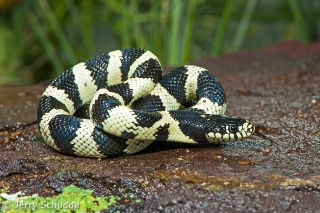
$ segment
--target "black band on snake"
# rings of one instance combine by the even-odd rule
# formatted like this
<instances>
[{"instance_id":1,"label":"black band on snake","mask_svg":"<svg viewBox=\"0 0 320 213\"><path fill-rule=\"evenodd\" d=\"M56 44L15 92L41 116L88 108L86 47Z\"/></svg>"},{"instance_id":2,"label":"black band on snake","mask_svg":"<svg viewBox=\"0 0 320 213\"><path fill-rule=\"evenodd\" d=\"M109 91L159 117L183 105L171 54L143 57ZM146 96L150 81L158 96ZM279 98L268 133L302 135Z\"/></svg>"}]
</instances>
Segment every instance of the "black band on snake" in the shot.
<instances>
[{"instance_id":1,"label":"black band on snake","mask_svg":"<svg viewBox=\"0 0 320 213\"><path fill-rule=\"evenodd\" d=\"M83 63L79 63L59 76L45 91L40 100L37 113L40 130L46 144L59 151L74 155L90 157L107 157L135 153L145 148L154 141L168 141L190 143L216 143L222 141L231 141L240 140L254 134L259 136L255 131L255 127L250 121L237 117L229 117L224 115L226 108L226 95L218 79L207 70L196 66L184 66L173 70L162 77L162 68L156 56L147 50L137 49L124 49L107 53L91 59Z\"/></svg>"}]
</instances>

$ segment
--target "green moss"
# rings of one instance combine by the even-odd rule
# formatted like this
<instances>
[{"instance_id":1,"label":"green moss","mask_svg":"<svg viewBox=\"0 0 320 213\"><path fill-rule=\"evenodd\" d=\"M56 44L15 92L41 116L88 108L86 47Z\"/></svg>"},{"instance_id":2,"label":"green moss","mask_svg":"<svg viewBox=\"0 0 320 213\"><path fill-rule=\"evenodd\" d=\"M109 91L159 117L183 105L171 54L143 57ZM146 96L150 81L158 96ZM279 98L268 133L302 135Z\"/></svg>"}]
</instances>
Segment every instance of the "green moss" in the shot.
<instances>
[{"instance_id":1,"label":"green moss","mask_svg":"<svg viewBox=\"0 0 320 213\"><path fill-rule=\"evenodd\" d=\"M271 182L272 183L265 184L261 182L253 181L245 181L239 177L224 177L204 176L189 174L191 175L182 175L176 171L166 170L168 171L155 172L153 177L158 178L160 183L166 184L168 181L173 180L178 178L181 182L188 183L188 188L192 188L194 184L201 184L202 187L206 189L215 191L220 190L237 187L244 189L252 189L259 188L268 189L276 187L280 180Z\"/></svg>"},{"instance_id":2,"label":"green moss","mask_svg":"<svg viewBox=\"0 0 320 213\"><path fill-rule=\"evenodd\" d=\"M14 201L5 201L4 199L0 200L0 205L2 205L2 212L60 212L73 212L75 213L96 212L107 209L111 206L117 204L117 201L121 198L117 196L97 197L92 197L92 190L84 189L79 188L73 185L71 185L64 188L62 194L55 197L48 197L46 198L39 196L33 198L29 197L24 199L18 199Z\"/></svg>"}]
</instances>

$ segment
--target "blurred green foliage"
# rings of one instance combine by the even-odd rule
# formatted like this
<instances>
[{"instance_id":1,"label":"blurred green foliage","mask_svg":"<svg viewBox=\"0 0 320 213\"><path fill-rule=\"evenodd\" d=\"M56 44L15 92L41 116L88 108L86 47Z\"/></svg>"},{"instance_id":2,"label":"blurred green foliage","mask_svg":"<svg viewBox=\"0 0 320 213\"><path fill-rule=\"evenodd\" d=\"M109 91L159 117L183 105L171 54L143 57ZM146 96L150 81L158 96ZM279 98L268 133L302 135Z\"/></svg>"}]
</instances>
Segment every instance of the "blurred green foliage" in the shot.
<instances>
[{"instance_id":1,"label":"blurred green foliage","mask_svg":"<svg viewBox=\"0 0 320 213\"><path fill-rule=\"evenodd\" d=\"M255 0L159 0L155 1L135 0L71 0L59 1L37 0L21 0L18 4L4 7L6 0L0 0L0 84L11 84L26 85L53 78L75 64L103 53L117 49L134 47L148 49L156 54L163 65L177 65L208 56L213 56L242 49L255 49L270 46L282 40L295 39L306 43L319 39L319 27L320 1L314 0L259 1Z\"/></svg>"}]
</instances>

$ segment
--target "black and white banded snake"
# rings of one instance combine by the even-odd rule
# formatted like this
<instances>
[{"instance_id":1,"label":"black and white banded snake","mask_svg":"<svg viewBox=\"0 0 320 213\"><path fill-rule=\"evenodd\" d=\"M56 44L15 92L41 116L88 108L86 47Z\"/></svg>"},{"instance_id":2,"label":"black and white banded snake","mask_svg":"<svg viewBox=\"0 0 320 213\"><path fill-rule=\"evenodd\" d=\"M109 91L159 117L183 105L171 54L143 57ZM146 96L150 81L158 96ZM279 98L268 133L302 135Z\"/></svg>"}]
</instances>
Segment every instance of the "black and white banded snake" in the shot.
<instances>
[{"instance_id":1,"label":"black and white banded snake","mask_svg":"<svg viewBox=\"0 0 320 213\"><path fill-rule=\"evenodd\" d=\"M140 49L124 49L107 53L78 64L65 72L52 82L44 92L39 102L37 115L40 131L47 144L58 151L74 155L90 157L105 157L136 153L145 148L154 141L170 141L190 143L216 143L222 141L232 141L244 139L254 134L261 137L267 138L256 132L254 124L247 120L237 117L229 117L224 115L226 108L226 95L218 79L207 70L201 67L189 65L174 69L162 77L162 68L156 56L149 51Z\"/></svg>"}]
</instances>

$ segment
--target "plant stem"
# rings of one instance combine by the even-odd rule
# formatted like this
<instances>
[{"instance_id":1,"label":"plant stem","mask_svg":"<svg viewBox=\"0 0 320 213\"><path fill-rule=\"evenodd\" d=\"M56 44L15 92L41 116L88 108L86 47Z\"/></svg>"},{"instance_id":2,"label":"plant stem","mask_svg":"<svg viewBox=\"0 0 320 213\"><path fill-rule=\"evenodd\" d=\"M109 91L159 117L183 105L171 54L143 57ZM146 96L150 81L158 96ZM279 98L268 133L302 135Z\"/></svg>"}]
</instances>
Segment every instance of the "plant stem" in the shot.
<instances>
[{"instance_id":1,"label":"plant stem","mask_svg":"<svg viewBox=\"0 0 320 213\"><path fill-rule=\"evenodd\" d=\"M249 23L251 19L252 15L253 12L257 2L257 0L248 0L246 7L241 19L239 26L232 43L233 51L235 51L239 50L243 42L245 36L247 32Z\"/></svg>"},{"instance_id":2,"label":"plant stem","mask_svg":"<svg viewBox=\"0 0 320 213\"><path fill-rule=\"evenodd\" d=\"M44 32L40 25L35 16L32 12L28 11L26 13L28 19L30 23L30 25L38 37L40 41L45 49L50 60L53 66L56 73L57 74L62 74L60 73L64 70L63 67L58 58L53 47L49 41L49 39Z\"/></svg>"},{"instance_id":3,"label":"plant stem","mask_svg":"<svg viewBox=\"0 0 320 213\"><path fill-rule=\"evenodd\" d=\"M169 44L168 51L169 49L168 58L168 63L169 65L173 65L178 63L182 61L179 61L179 42L180 34L179 36L180 26L180 21L182 6L182 1L180 0L173 0L172 3L172 10L170 24L170 35L168 39L169 39Z\"/></svg>"},{"instance_id":4,"label":"plant stem","mask_svg":"<svg viewBox=\"0 0 320 213\"><path fill-rule=\"evenodd\" d=\"M60 45L64 52L68 60L71 64L75 64L79 61L78 60L71 45L65 35L61 27L60 26L58 21L53 12L49 6L47 1L45 0L40 0L38 1L40 5L40 6L44 12L60 44Z\"/></svg>"},{"instance_id":5,"label":"plant stem","mask_svg":"<svg viewBox=\"0 0 320 213\"><path fill-rule=\"evenodd\" d=\"M233 6L234 0L227 0L224 7L222 15L216 35L214 40L213 47L211 51L211 55L215 56L221 53L221 46L223 42L227 27L230 16Z\"/></svg>"}]
</instances>

